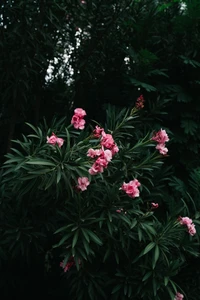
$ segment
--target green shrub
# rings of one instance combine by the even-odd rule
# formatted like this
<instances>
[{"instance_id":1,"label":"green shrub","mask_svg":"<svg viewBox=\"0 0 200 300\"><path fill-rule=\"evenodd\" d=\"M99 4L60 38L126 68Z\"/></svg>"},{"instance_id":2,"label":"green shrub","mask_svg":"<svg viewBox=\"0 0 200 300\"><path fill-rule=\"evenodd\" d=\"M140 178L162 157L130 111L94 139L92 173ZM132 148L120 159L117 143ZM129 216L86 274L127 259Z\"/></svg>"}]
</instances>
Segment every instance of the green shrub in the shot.
<instances>
[{"instance_id":1,"label":"green shrub","mask_svg":"<svg viewBox=\"0 0 200 300\"><path fill-rule=\"evenodd\" d=\"M141 130L137 130L140 114L137 108L119 110L112 106L107 106L107 118L103 129L94 122L84 130L84 113L82 109L76 110L71 124L64 118L60 120L54 119L49 127L45 122L39 127L28 124L33 132L21 140L15 140L16 147L6 156L1 183L1 216L2 220L1 235L1 261L5 260L5 252L10 261L26 256L27 260L34 259L39 252L45 254L45 266L49 270L55 262L63 268L66 274L71 299L174 299L177 291L184 293L184 287L179 286L175 280L185 265L188 257L198 256L198 245L196 236L192 237L180 216L185 216L186 211L184 206L176 207L171 215L165 210L162 189L168 180L169 170L164 169L163 163L167 156L163 143L168 141L165 131L149 132L143 137ZM198 219L198 215L193 211L191 217ZM198 220L194 221L198 230ZM158 152L164 151L164 156ZM195 231L189 231L194 236Z\"/></svg>"}]
</instances>

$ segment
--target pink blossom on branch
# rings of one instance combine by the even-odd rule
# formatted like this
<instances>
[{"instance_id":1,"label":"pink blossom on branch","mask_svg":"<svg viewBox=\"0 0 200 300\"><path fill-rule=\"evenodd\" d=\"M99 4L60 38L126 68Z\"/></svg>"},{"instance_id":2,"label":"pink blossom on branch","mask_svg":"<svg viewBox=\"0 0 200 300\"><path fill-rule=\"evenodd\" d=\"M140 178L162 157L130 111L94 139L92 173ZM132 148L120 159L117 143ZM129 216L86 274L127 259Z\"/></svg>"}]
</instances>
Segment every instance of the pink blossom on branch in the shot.
<instances>
[{"instance_id":1,"label":"pink blossom on branch","mask_svg":"<svg viewBox=\"0 0 200 300\"><path fill-rule=\"evenodd\" d=\"M102 132L104 132L104 128L102 128L98 126L97 125L93 131L93 133L94 137L99 138L101 137Z\"/></svg>"},{"instance_id":2,"label":"pink blossom on branch","mask_svg":"<svg viewBox=\"0 0 200 300\"><path fill-rule=\"evenodd\" d=\"M119 152L119 149L117 145L115 143L111 149L112 155L114 155Z\"/></svg>"},{"instance_id":3,"label":"pink blossom on branch","mask_svg":"<svg viewBox=\"0 0 200 300\"><path fill-rule=\"evenodd\" d=\"M165 146L165 143L169 141L169 138L166 132L166 131L161 129L161 130L154 134L155 135L151 138L152 140L157 142L158 143L156 147L157 150L159 150L160 154L165 155L167 154L168 150Z\"/></svg>"},{"instance_id":4,"label":"pink blossom on branch","mask_svg":"<svg viewBox=\"0 0 200 300\"><path fill-rule=\"evenodd\" d=\"M74 110L74 114L81 118L85 117L86 115L86 111L81 108L77 108Z\"/></svg>"},{"instance_id":5,"label":"pink blossom on branch","mask_svg":"<svg viewBox=\"0 0 200 300\"><path fill-rule=\"evenodd\" d=\"M62 144L63 146L64 140L61 138L57 138L57 143L59 148L61 148Z\"/></svg>"},{"instance_id":6,"label":"pink blossom on branch","mask_svg":"<svg viewBox=\"0 0 200 300\"><path fill-rule=\"evenodd\" d=\"M92 175L97 175L98 173L102 173L104 170L104 168L107 168L109 162L111 161L112 157L112 153L109 149L105 150L104 151L102 147L102 149L98 150L89 149L88 152L88 156L92 157L96 156L95 155L99 157L97 159L89 170L89 173ZM95 152L98 151L100 152Z\"/></svg>"},{"instance_id":7,"label":"pink blossom on branch","mask_svg":"<svg viewBox=\"0 0 200 300\"><path fill-rule=\"evenodd\" d=\"M52 134L49 138L47 135L47 143L55 146L57 144L59 148L63 145L64 141L62 138L58 138L53 132Z\"/></svg>"},{"instance_id":8,"label":"pink blossom on branch","mask_svg":"<svg viewBox=\"0 0 200 300\"><path fill-rule=\"evenodd\" d=\"M62 262L60 262L60 266L63 268L64 272L66 272L70 270L73 265L74 267L75 263L74 259L75 258L71 257L68 262L64 265L64 263Z\"/></svg>"},{"instance_id":9,"label":"pink blossom on branch","mask_svg":"<svg viewBox=\"0 0 200 300\"><path fill-rule=\"evenodd\" d=\"M87 153L87 156L93 158L97 156L100 156L102 153L102 149L94 149L90 148Z\"/></svg>"},{"instance_id":10,"label":"pink blossom on branch","mask_svg":"<svg viewBox=\"0 0 200 300\"><path fill-rule=\"evenodd\" d=\"M114 140L111 134L107 134L104 132L102 132L101 145L102 146L106 147L104 148L112 149L114 146L115 145Z\"/></svg>"},{"instance_id":11,"label":"pink blossom on branch","mask_svg":"<svg viewBox=\"0 0 200 300\"><path fill-rule=\"evenodd\" d=\"M101 146L106 148L110 150L111 150L112 154L113 155L114 155L119 152L119 149L117 145L114 141L113 136L111 134L107 134L103 131L102 130Z\"/></svg>"},{"instance_id":12,"label":"pink blossom on branch","mask_svg":"<svg viewBox=\"0 0 200 300\"><path fill-rule=\"evenodd\" d=\"M157 209L159 206L159 204L157 203L152 202L151 205L152 210L153 209Z\"/></svg>"},{"instance_id":13,"label":"pink blossom on branch","mask_svg":"<svg viewBox=\"0 0 200 300\"><path fill-rule=\"evenodd\" d=\"M167 154L168 150L165 146L165 144L157 144L156 149L159 150L160 154L165 155Z\"/></svg>"},{"instance_id":14,"label":"pink blossom on branch","mask_svg":"<svg viewBox=\"0 0 200 300\"><path fill-rule=\"evenodd\" d=\"M156 132L152 138L152 140L153 140L159 143L160 144L166 144L164 143L169 141L169 138L166 132L166 131L161 129L161 131L160 129L157 133Z\"/></svg>"},{"instance_id":15,"label":"pink blossom on branch","mask_svg":"<svg viewBox=\"0 0 200 300\"><path fill-rule=\"evenodd\" d=\"M111 150L107 149L106 150L102 150L101 157L102 158L106 160L108 162L110 162L112 159L112 154Z\"/></svg>"},{"instance_id":16,"label":"pink blossom on branch","mask_svg":"<svg viewBox=\"0 0 200 300\"><path fill-rule=\"evenodd\" d=\"M101 139L100 143L101 145L101 149L97 149L95 150L91 148L88 150L87 155L88 156L92 158L98 157L89 170L90 175L97 175L98 173L102 173L104 170L104 168L107 168L108 164L112 159L113 155L115 155L119 150L118 146L115 143L113 138L111 134L106 134L103 129L98 126L97 125L95 129L93 132L96 137L100 137L101 134Z\"/></svg>"},{"instance_id":17,"label":"pink blossom on branch","mask_svg":"<svg viewBox=\"0 0 200 300\"><path fill-rule=\"evenodd\" d=\"M193 219L191 219L188 217L179 217L178 220L181 225L183 225L187 226L188 232L191 236L194 236L196 233L195 225L194 224L192 220Z\"/></svg>"},{"instance_id":18,"label":"pink blossom on branch","mask_svg":"<svg viewBox=\"0 0 200 300\"><path fill-rule=\"evenodd\" d=\"M76 129L82 129L80 130L84 129L85 125L85 120L83 119L86 114L85 110L84 110L81 108L76 108L74 111L74 115L72 116L71 123L74 127Z\"/></svg>"},{"instance_id":19,"label":"pink blossom on branch","mask_svg":"<svg viewBox=\"0 0 200 300\"><path fill-rule=\"evenodd\" d=\"M75 129L82 129L80 130L84 129L85 125L85 121L82 117L81 119L78 115L73 115L71 122L71 124L73 124Z\"/></svg>"},{"instance_id":20,"label":"pink blossom on branch","mask_svg":"<svg viewBox=\"0 0 200 300\"><path fill-rule=\"evenodd\" d=\"M126 183L124 182L121 188L119 188L126 192L127 195L132 198L139 197L139 193L140 193L138 188L141 184L140 183L137 179L135 179L133 180L128 183Z\"/></svg>"},{"instance_id":21,"label":"pink blossom on branch","mask_svg":"<svg viewBox=\"0 0 200 300\"><path fill-rule=\"evenodd\" d=\"M88 178L86 177L79 177L78 179L78 183L77 188L81 190L82 191L88 190L87 189L87 187L90 183Z\"/></svg>"},{"instance_id":22,"label":"pink blossom on branch","mask_svg":"<svg viewBox=\"0 0 200 300\"><path fill-rule=\"evenodd\" d=\"M95 162L89 170L89 174L92 175L97 175L99 173L103 173L104 169L103 166L102 166Z\"/></svg>"},{"instance_id":23,"label":"pink blossom on branch","mask_svg":"<svg viewBox=\"0 0 200 300\"><path fill-rule=\"evenodd\" d=\"M188 230L188 233L192 236L194 236L196 233L195 225L192 223L192 224L187 226Z\"/></svg>"},{"instance_id":24,"label":"pink blossom on branch","mask_svg":"<svg viewBox=\"0 0 200 300\"><path fill-rule=\"evenodd\" d=\"M192 224L193 223L192 219L191 219L188 217L180 217L180 220L179 221L181 225L186 225L187 226Z\"/></svg>"},{"instance_id":25,"label":"pink blossom on branch","mask_svg":"<svg viewBox=\"0 0 200 300\"><path fill-rule=\"evenodd\" d=\"M182 300L184 298L183 294L182 294L178 292L177 292L175 297L174 300Z\"/></svg>"},{"instance_id":26,"label":"pink blossom on branch","mask_svg":"<svg viewBox=\"0 0 200 300\"><path fill-rule=\"evenodd\" d=\"M144 103L145 101L143 95L140 95L137 99L135 106L138 110L143 108L144 107Z\"/></svg>"}]
</instances>

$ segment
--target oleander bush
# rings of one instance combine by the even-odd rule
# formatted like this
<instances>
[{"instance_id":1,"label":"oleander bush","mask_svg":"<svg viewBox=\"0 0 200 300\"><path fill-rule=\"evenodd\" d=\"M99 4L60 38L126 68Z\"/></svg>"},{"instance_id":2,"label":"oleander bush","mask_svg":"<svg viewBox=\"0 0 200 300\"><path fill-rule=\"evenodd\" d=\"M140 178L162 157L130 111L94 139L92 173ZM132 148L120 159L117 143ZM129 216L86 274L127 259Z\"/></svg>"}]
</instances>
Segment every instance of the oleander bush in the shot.
<instances>
[{"instance_id":1,"label":"oleander bush","mask_svg":"<svg viewBox=\"0 0 200 300\"><path fill-rule=\"evenodd\" d=\"M170 168L164 166L170 152L170 138L164 128L158 131L152 130L145 134L137 128L144 100L141 95L132 109L118 109L113 106L107 106L107 116L104 126L92 120L86 122L86 111L81 108L76 108L71 119L53 119L49 126L45 120L37 127L27 124L33 132L19 140L15 140L12 152L6 155L6 160L3 166L1 180L1 241L0 246L1 264L5 266L6 262L12 264L17 260L27 264L42 254L44 258L43 263L47 273L59 268L62 279L62 291L72 299L181 299L185 294L184 287L177 279L189 260L198 256L198 247L199 215L194 207L190 212L188 208L192 200L188 197L188 203L182 202L172 208L167 206L170 202L164 197L167 184L176 192L180 192L170 177ZM191 174L191 182L195 181Z\"/></svg>"}]
</instances>

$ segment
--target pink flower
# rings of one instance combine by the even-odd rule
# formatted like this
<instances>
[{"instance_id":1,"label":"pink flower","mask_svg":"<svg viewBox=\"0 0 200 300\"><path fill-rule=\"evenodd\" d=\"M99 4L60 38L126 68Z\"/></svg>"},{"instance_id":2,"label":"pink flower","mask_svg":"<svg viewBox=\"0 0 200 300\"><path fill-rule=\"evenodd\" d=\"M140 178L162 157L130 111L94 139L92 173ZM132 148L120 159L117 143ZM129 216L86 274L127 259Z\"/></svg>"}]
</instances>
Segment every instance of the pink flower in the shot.
<instances>
[{"instance_id":1,"label":"pink flower","mask_svg":"<svg viewBox=\"0 0 200 300\"><path fill-rule=\"evenodd\" d=\"M83 191L87 190L87 187L90 183L88 178L86 177L79 177L78 180L78 187L77 185L78 189L79 189Z\"/></svg>"},{"instance_id":2,"label":"pink flower","mask_svg":"<svg viewBox=\"0 0 200 300\"><path fill-rule=\"evenodd\" d=\"M112 152L108 149L104 151L102 151L102 154L101 154L103 158L105 158L107 162L110 162L112 159Z\"/></svg>"},{"instance_id":3,"label":"pink flower","mask_svg":"<svg viewBox=\"0 0 200 300\"><path fill-rule=\"evenodd\" d=\"M192 236L194 236L196 233L195 225L193 223L189 225L187 225L188 231L188 233Z\"/></svg>"},{"instance_id":4,"label":"pink flower","mask_svg":"<svg viewBox=\"0 0 200 300\"><path fill-rule=\"evenodd\" d=\"M73 123L74 127L74 128L79 129L84 129L85 121L85 120L81 118L77 115L75 115L77 114L73 115L71 122L72 125Z\"/></svg>"},{"instance_id":5,"label":"pink flower","mask_svg":"<svg viewBox=\"0 0 200 300\"><path fill-rule=\"evenodd\" d=\"M169 141L169 138L166 132L166 131L161 129L161 130L156 133L155 134L152 138L152 140L153 140L159 143L160 144L166 144L164 143Z\"/></svg>"},{"instance_id":6,"label":"pink flower","mask_svg":"<svg viewBox=\"0 0 200 300\"><path fill-rule=\"evenodd\" d=\"M86 116L86 111L81 108L77 108L74 110L74 114L78 116L80 118L84 118L82 117Z\"/></svg>"},{"instance_id":7,"label":"pink flower","mask_svg":"<svg viewBox=\"0 0 200 300\"><path fill-rule=\"evenodd\" d=\"M165 155L167 154L168 150L165 146L165 144L157 144L156 149L159 150L160 154Z\"/></svg>"},{"instance_id":8,"label":"pink flower","mask_svg":"<svg viewBox=\"0 0 200 300\"><path fill-rule=\"evenodd\" d=\"M48 137L47 135L47 143L52 145L56 145L57 141L57 136L53 133L52 132L52 136Z\"/></svg>"},{"instance_id":9,"label":"pink flower","mask_svg":"<svg viewBox=\"0 0 200 300\"><path fill-rule=\"evenodd\" d=\"M152 201L151 206L152 207L150 208L155 209L159 207L159 204L157 203L153 203Z\"/></svg>"},{"instance_id":10,"label":"pink flower","mask_svg":"<svg viewBox=\"0 0 200 300\"><path fill-rule=\"evenodd\" d=\"M98 156L99 156L92 166L89 170L89 172L91 175L95 175L99 173L102 173L107 166L110 161L112 158L112 153L108 148L107 150L99 149L100 150L89 149L88 152L87 156L93 157Z\"/></svg>"},{"instance_id":11,"label":"pink flower","mask_svg":"<svg viewBox=\"0 0 200 300\"><path fill-rule=\"evenodd\" d=\"M188 230L188 233L192 236L194 236L196 233L195 225L194 224L192 220L193 219L191 219L188 217L179 217L178 220L181 225L186 225Z\"/></svg>"},{"instance_id":12,"label":"pink flower","mask_svg":"<svg viewBox=\"0 0 200 300\"><path fill-rule=\"evenodd\" d=\"M112 155L114 155L119 152L119 149L117 145L115 143L114 145L111 149L112 153Z\"/></svg>"},{"instance_id":13,"label":"pink flower","mask_svg":"<svg viewBox=\"0 0 200 300\"><path fill-rule=\"evenodd\" d=\"M65 266L63 262L60 262L60 266L64 269L64 272L66 272L70 270L73 265L74 267L75 263L75 262L73 257L72 256L66 264Z\"/></svg>"},{"instance_id":14,"label":"pink flower","mask_svg":"<svg viewBox=\"0 0 200 300\"><path fill-rule=\"evenodd\" d=\"M104 158L99 157L96 161L95 163L98 164L98 165L104 167L102 168L106 168L108 164L108 161Z\"/></svg>"},{"instance_id":15,"label":"pink flower","mask_svg":"<svg viewBox=\"0 0 200 300\"><path fill-rule=\"evenodd\" d=\"M102 132L101 145L109 149L113 148L114 144L115 146L114 140L111 134L107 134L104 132Z\"/></svg>"},{"instance_id":16,"label":"pink flower","mask_svg":"<svg viewBox=\"0 0 200 300\"><path fill-rule=\"evenodd\" d=\"M137 179L135 179L133 180L128 183L125 183L125 181L120 189L124 190L128 196L132 198L139 197L139 192L138 188L141 184L140 183Z\"/></svg>"},{"instance_id":17,"label":"pink flower","mask_svg":"<svg viewBox=\"0 0 200 300\"><path fill-rule=\"evenodd\" d=\"M84 110L81 108L76 108L74 111L74 115L72 116L71 123L72 124L74 125L74 128L78 129L82 129L80 130L84 129L85 125L85 120L82 118L87 115L86 114L85 110Z\"/></svg>"},{"instance_id":18,"label":"pink flower","mask_svg":"<svg viewBox=\"0 0 200 300\"><path fill-rule=\"evenodd\" d=\"M99 138L101 135L103 131L104 133L104 129L98 126L97 125L93 131L93 133L94 137Z\"/></svg>"},{"instance_id":19,"label":"pink flower","mask_svg":"<svg viewBox=\"0 0 200 300\"><path fill-rule=\"evenodd\" d=\"M192 224L193 221L191 221L193 220L188 217L180 217L180 221L179 221L181 225L187 225L187 226Z\"/></svg>"},{"instance_id":20,"label":"pink flower","mask_svg":"<svg viewBox=\"0 0 200 300\"><path fill-rule=\"evenodd\" d=\"M143 95L141 95L137 98L136 105L135 106L138 110L143 108L144 107L144 103L145 101Z\"/></svg>"},{"instance_id":21,"label":"pink flower","mask_svg":"<svg viewBox=\"0 0 200 300\"><path fill-rule=\"evenodd\" d=\"M64 141L62 138L61 138L57 138L57 143L59 147L60 149L62 145L63 145Z\"/></svg>"},{"instance_id":22,"label":"pink flower","mask_svg":"<svg viewBox=\"0 0 200 300\"><path fill-rule=\"evenodd\" d=\"M131 181L130 180L129 184L134 185L137 187L141 186L141 183L136 179L135 179Z\"/></svg>"},{"instance_id":23,"label":"pink flower","mask_svg":"<svg viewBox=\"0 0 200 300\"><path fill-rule=\"evenodd\" d=\"M166 132L166 131L161 129L161 130L154 134L154 137L153 135L152 140L157 141L155 142L159 142L158 143L156 147L157 150L159 150L160 154L165 155L167 154L168 150L165 146L165 142L169 141L169 138Z\"/></svg>"},{"instance_id":24,"label":"pink flower","mask_svg":"<svg viewBox=\"0 0 200 300\"><path fill-rule=\"evenodd\" d=\"M103 173L104 169L103 166L102 166L95 162L89 170L89 174L92 175L97 175L99 173Z\"/></svg>"},{"instance_id":25,"label":"pink flower","mask_svg":"<svg viewBox=\"0 0 200 300\"><path fill-rule=\"evenodd\" d=\"M125 210L122 208L118 209L117 208L116 212L119 213L123 212ZM125 211L125 213L126 213L126 212Z\"/></svg>"},{"instance_id":26,"label":"pink flower","mask_svg":"<svg viewBox=\"0 0 200 300\"><path fill-rule=\"evenodd\" d=\"M178 292L177 292L175 297L174 300L182 300L184 298L183 294L182 294Z\"/></svg>"},{"instance_id":27,"label":"pink flower","mask_svg":"<svg viewBox=\"0 0 200 300\"><path fill-rule=\"evenodd\" d=\"M64 140L62 138L58 138L53 132L52 135L53 136L48 137L47 135L47 143L53 145L59 144L58 145L58 147L61 148L62 144L63 146Z\"/></svg>"},{"instance_id":28,"label":"pink flower","mask_svg":"<svg viewBox=\"0 0 200 300\"><path fill-rule=\"evenodd\" d=\"M100 156L102 152L102 150L101 149L97 149L95 150L91 148L90 148L87 153L87 156L93 158L97 156Z\"/></svg>"}]
</instances>

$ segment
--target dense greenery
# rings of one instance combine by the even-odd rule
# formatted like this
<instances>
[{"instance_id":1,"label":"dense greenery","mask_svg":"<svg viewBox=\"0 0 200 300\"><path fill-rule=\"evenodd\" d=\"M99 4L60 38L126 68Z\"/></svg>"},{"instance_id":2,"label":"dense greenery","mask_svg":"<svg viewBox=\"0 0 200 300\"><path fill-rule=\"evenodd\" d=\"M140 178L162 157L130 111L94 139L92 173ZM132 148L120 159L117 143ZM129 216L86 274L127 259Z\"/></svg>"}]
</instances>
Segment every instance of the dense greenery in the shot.
<instances>
[{"instance_id":1,"label":"dense greenery","mask_svg":"<svg viewBox=\"0 0 200 300\"><path fill-rule=\"evenodd\" d=\"M110 142L111 135L95 137L90 128L81 132L76 130L64 120L55 120L51 126L35 127L31 126L33 133L24 137L22 142L16 139L15 143L20 145L20 151L13 147L13 154L6 154L7 160L3 168L2 192L4 213L2 217L3 224L2 233L3 244L2 251L5 257L9 252L11 261L25 256L27 260L31 259L32 253L44 253L48 267L52 267L49 258L59 265L59 260L63 261L63 269L67 268L69 275L69 294L72 299L142 299L174 299L177 290L180 291L181 287L177 285L175 277L186 263L189 256L198 256L198 244L195 236L190 238L185 227L180 225L178 220L179 214L183 216L190 215L187 204L173 208L169 216L162 207L163 194L162 189L163 183L169 180L165 171L161 169L163 158L157 149L150 132L143 138L137 129L137 109L116 111L113 107L108 106L107 115L104 131L112 134L115 142ZM79 177L89 179L89 187L79 188ZM95 161L99 160L102 167L93 173L89 171ZM53 131L58 136L60 140L64 139L64 144L55 144L55 134L46 140L46 133L49 137ZM134 188L126 192L122 182L133 182ZM193 224L199 224L195 206ZM108 162L105 163L105 150L109 155ZM162 210L156 215L153 210L159 209L159 203ZM110 162L111 150L114 156ZM101 149L102 154L94 154Z\"/></svg>"},{"instance_id":2,"label":"dense greenery","mask_svg":"<svg viewBox=\"0 0 200 300\"><path fill-rule=\"evenodd\" d=\"M170 137L169 148L169 155L161 169L138 171L131 166L134 175L146 177L138 208L140 213L144 213L146 202L158 202L160 206L147 222L155 222L156 233L147 233L141 243L137 240L138 253L157 238L157 229L159 233L182 213L194 218L197 226L199 215L200 163L198 155L200 146L199 131L200 37L200 4L198 0L166 0L124 0L116 1L96 0L92 1L58 0L43 1L37 0L2 0L0 6L0 69L0 120L1 162L12 170L2 177L0 187L1 223L0 261L3 277L2 283L3 291L6 295L12 285L13 291L23 291L23 282L27 281L27 289L33 288L29 281L37 282L37 289L51 285L48 291L48 295L63 295L71 285L78 286L73 279L75 268L67 273L70 279L57 281L60 275L59 256L64 248L51 248L58 242L59 236L52 234L60 227L65 225L65 214L75 216L74 208L65 206L65 197L71 198L71 182L65 182L61 173L49 172L49 165L25 163L33 158L50 160L55 159L64 159L62 149L56 148L56 154L46 143L46 136L54 131L66 140L72 139L72 145L82 141L91 133L92 118L105 125L107 129L114 130L120 111L125 107L132 109L138 96L144 94L145 106L134 120L134 129L130 132L132 139L126 149L136 144L147 135L162 128L166 129ZM199 275L196 270L199 260L191 258L192 250L198 252L197 236L182 241L180 249L173 250L174 257L180 256L180 261L172 264L175 268L172 279L183 287L188 299L196 299L199 294ZM142 285L132 278L138 289L135 293L144 287L145 299L157 299L165 288L173 289L173 285L165 281L164 288L161 283L157 296L152 296L157 286L154 282L150 289L153 278L149 268L153 260L151 256L157 248L153 247L146 255L142 263L147 263L146 280L142 272L137 278L143 278ZM74 107L83 107L87 112L86 121L91 125L78 136L67 127L69 132L63 128L69 125ZM99 273L96 279L86 278L85 283L104 285L103 278L108 284L106 294L117 282L107 280L115 274L107 272L111 266L116 272L117 260L113 256L113 261L103 264L102 270L108 277ZM129 223L136 217L134 212L120 221L122 214L117 215L112 211L114 215L113 227L120 222L128 230ZM105 242L105 237L101 231L100 236L104 246L100 247L94 244L96 254L102 262L104 254L110 249ZM104 199L98 192L97 198L106 202L110 192L118 196L118 192L109 188L111 183L107 175L105 180L109 187ZM125 160L120 150L113 162L113 168L121 168L120 164ZM82 194L84 201L93 201L95 190L91 189ZM137 158L142 161L150 155L145 147ZM129 288L123 285L124 291L119 295L120 299L127 298L129 294ZM128 142L121 136L115 138L122 148ZM128 269L120 262L121 274L125 272L134 273L132 269ZM90 270L91 264L95 266L91 273L100 267L91 260L86 265ZM125 175L117 173L114 177L114 182L119 182ZM175 249L176 242L172 234L183 236L183 232L176 231L171 233ZM162 274L163 262L161 258L157 272ZM67 177L75 179L72 166ZM71 149L65 142L63 147L69 154ZM125 254L120 252L119 257L123 262ZM141 299L141 295L133 294L135 298ZM138 228L136 224L132 231L137 232ZM127 233L128 242L133 242ZM39 137L28 137L31 133ZM138 270L141 261L136 262ZM26 278L26 272L33 275ZM84 144L84 152L89 145ZM181 273L175 274L181 267ZM90 292L96 289L92 285ZM3 166L1 173L6 172ZM113 235L112 245L116 237ZM6 152L12 152L5 157ZM81 164L88 163L83 160Z\"/></svg>"}]
</instances>

